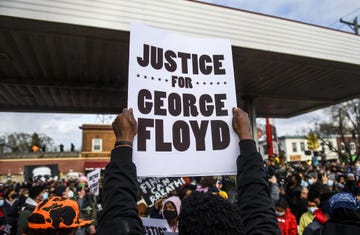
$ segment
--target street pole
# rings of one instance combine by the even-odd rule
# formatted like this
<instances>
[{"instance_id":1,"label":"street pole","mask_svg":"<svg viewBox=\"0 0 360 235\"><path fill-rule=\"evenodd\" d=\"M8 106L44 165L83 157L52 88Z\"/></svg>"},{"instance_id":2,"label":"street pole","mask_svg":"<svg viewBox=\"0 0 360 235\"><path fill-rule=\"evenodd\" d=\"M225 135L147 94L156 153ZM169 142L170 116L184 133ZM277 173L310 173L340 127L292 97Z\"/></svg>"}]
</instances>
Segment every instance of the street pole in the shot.
<instances>
[{"instance_id":1,"label":"street pole","mask_svg":"<svg viewBox=\"0 0 360 235\"><path fill-rule=\"evenodd\" d=\"M356 16L353 21L353 22L344 21L341 17L340 20L340 22L346 24L353 30L355 31L353 32L357 35L359 35L359 30L360 26L358 24L358 19Z\"/></svg>"},{"instance_id":2,"label":"street pole","mask_svg":"<svg viewBox=\"0 0 360 235\"><path fill-rule=\"evenodd\" d=\"M273 155L273 150L272 133L272 128L269 121L269 117L266 117L266 133L268 152L267 150L268 154L268 158L270 159Z\"/></svg>"}]
</instances>

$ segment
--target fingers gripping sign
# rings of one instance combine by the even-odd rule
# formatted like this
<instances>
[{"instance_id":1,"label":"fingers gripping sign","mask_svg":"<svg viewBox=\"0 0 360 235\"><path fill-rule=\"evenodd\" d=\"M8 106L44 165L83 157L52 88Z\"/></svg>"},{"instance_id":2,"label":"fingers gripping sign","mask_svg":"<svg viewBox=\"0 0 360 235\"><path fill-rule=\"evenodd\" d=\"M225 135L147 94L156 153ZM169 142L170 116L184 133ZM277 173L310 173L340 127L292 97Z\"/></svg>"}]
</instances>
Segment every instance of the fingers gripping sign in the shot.
<instances>
[{"instance_id":1,"label":"fingers gripping sign","mask_svg":"<svg viewBox=\"0 0 360 235\"><path fill-rule=\"evenodd\" d=\"M121 114L119 114L112 124L113 129L116 137L116 142L121 141L126 141L133 142L134 137L137 133L137 123L134 117L132 108L126 109L128 108L124 108Z\"/></svg>"}]
</instances>

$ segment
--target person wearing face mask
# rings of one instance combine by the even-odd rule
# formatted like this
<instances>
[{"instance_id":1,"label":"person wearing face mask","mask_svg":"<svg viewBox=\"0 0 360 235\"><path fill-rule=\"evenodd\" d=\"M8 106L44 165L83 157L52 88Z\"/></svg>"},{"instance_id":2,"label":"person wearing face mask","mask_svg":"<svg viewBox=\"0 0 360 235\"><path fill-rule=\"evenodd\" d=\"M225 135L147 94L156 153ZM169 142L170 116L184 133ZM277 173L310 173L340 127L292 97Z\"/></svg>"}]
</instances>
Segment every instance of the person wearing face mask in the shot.
<instances>
[{"instance_id":1,"label":"person wearing face mask","mask_svg":"<svg viewBox=\"0 0 360 235\"><path fill-rule=\"evenodd\" d=\"M73 199L74 197L74 192L68 187L64 185L60 185L55 188L55 196L57 196L65 198Z\"/></svg>"},{"instance_id":2,"label":"person wearing face mask","mask_svg":"<svg viewBox=\"0 0 360 235\"><path fill-rule=\"evenodd\" d=\"M353 193L354 187L358 186L356 184L355 175L352 173L348 173L347 175L346 182L342 191L344 192Z\"/></svg>"},{"instance_id":3,"label":"person wearing face mask","mask_svg":"<svg viewBox=\"0 0 360 235\"><path fill-rule=\"evenodd\" d=\"M337 177L337 181L335 189L337 191L342 191L344 187L346 180L345 175L341 174L340 173Z\"/></svg>"},{"instance_id":4,"label":"person wearing face mask","mask_svg":"<svg viewBox=\"0 0 360 235\"><path fill-rule=\"evenodd\" d=\"M0 234L3 234L3 232L5 228L6 222L5 217L5 213L3 209L4 203L4 197L3 192L0 191Z\"/></svg>"},{"instance_id":5,"label":"person wearing face mask","mask_svg":"<svg viewBox=\"0 0 360 235\"><path fill-rule=\"evenodd\" d=\"M287 202L285 199L280 199L275 205L276 215L278 222L279 229L281 230L282 235L297 235L297 224L295 215L291 213L291 211Z\"/></svg>"},{"instance_id":6,"label":"person wearing face mask","mask_svg":"<svg viewBox=\"0 0 360 235\"><path fill-rule=\"evenodd\" d=\"M317 208L317 203L309 200L308 199L307 204L308 211L303 214L300 219L298 233L300 235L302 235L305 228L313 221L314 217L314 211L319 208Z\"/></svg>"},{"instance_id":7,"label":"person wearing face mask","mask_svg":"<svg viewBox=\"0 0 360 235\"><path fill-rule=\"evenodd\" d=\"M29 197L26 199L25 204L25 208L21 213L18 219L17 231L17 235L20 235L27 234L27 230L28 218L29 216L37 205L43 200L47 199L48 197L48 193L45 186L39 185L37 186L32 186L29 190Z\"/></svg>"},{"instance_id":8,"label":"person wearing face mask","mask_svg":"<svg viewBox=\"0 0 360 235\"><path fill-rule=\"evenodd\" d=\"M330 191L335 191L334 179L335 178L331 176L330 178L330 176L328 177L327 186Z\"/></svg>"},{"instance_id":9,"label":"person wearing face mask","mask_svg":"<svg viewBox=\"0 0 360 235\"><path fill-rule=\"evenodd\" d=\"M167 221L169 226L170 232L178 232L178 221L177 219L180 213L181 202L179 197L175 196L171 196L163 202L162 212L163 216Z\"/></svg>"},{"instance_id":10,"label":"person wearing face mask","mask_svg":"<svg viewBox=\"0 0 360 235\"><path fill-rule=\"evenodd\" d=\"M21 188L19 191L19 211L22 211L25 206L25 202L29 195L29 190L26 188Z\"/></svg>"},{"instance_id":11,"label":"person wearing face mask","mask_svg":"<svg viewBox=\"0 0 360 235\"><path fill-rule=\"evenodd\" d=\"M11 224L11 235L15 235L16 233L17 221L18 217L18 213L19 201L17 192L13 189L12 189L8 191L6 195L7 195L4 204L4 209L6 216L7 222L10 226Z\"/></svg>"}]
</instances>

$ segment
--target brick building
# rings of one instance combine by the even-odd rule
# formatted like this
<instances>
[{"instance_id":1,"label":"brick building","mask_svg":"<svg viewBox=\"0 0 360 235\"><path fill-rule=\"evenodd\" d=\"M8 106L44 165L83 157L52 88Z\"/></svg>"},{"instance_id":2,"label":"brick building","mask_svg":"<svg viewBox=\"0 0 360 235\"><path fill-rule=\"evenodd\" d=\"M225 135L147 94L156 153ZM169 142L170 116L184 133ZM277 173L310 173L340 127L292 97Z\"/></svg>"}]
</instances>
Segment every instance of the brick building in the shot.
<instances>
[{"instance_id":1,"label":"brick building","mask_svg":"<svg viewBox=\"0 0 360 235\"><path fill-rule=\"evenodd\" d=\"M110 153L114 145L115 140L115 136L110 125L101 125L85 124L80 127L82 131L82 148L81 152L54 152L18 153L8 153L0 154L0 179L2 182L6 181L7 176L11 175L13 180L18 181L22 181L23 179L22 172L23 174L25 166L36 166L57 164L60 172L60 177L65 177L68 172L75 172L86 173L96 168L104 169L109 161L110 157Z\"/></svg>"},{"instance_id":2,"label":"brick building","mask_svg":"<svg viewBox=\"0 0 360 235\"><path fill-rule=\"evenodd\" d=\"M115 141L115 136L112 129L113 128L109 125L89 124L85 124L80 127L82 130L82 148L81 155L85 160L84 166L84 170L87 171L91 170L95 168L100 168L104 169L107 163L109 162L111 150L113 149Z\"/></svg>"}]
</instances>

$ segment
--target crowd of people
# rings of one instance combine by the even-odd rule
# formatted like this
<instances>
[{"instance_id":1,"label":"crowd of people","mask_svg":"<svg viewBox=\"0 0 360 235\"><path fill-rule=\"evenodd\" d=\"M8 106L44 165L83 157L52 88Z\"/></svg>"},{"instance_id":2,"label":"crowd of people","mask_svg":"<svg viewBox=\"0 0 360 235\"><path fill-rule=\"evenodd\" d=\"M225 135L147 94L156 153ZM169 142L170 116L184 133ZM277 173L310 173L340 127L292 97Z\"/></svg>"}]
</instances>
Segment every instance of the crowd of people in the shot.
<instances>
[{"instance_id":1,"label":"crowd of people","mask_svg":"<svg viewBox=\"0 0 360 235\"><path fill-rule=\"evenodd\" d=\"M233 109L233 129L239 137L241 153L236 162L238 168L235 187L223 178L208 177L196 178L187 178L183 186L152 205L148 205L139 197L136 179L136 167L132 162L132 141L138 130L131 109L125 109L114 121L113 126L116 137L116 143L111 155L111 159L105 171L104 179L99 182L100 193L97 197L90 192L88 182L85 176L75 179L65 180L35 181L28 179L25 183L9 182L0 186L0 234L22 235L51 234L83 235L104 234L145 234L141 219L143 217L166 220L170 231L182 234L264 234L303 235L360 234L360 161L353 165L337 162L324 162L315 166L307 162L294 164L287 163L284 158L271 158L265 163L257 150L249 130L250 125L246 113L239 109Z\"/></svg>"}]
</instances>

